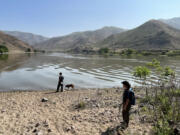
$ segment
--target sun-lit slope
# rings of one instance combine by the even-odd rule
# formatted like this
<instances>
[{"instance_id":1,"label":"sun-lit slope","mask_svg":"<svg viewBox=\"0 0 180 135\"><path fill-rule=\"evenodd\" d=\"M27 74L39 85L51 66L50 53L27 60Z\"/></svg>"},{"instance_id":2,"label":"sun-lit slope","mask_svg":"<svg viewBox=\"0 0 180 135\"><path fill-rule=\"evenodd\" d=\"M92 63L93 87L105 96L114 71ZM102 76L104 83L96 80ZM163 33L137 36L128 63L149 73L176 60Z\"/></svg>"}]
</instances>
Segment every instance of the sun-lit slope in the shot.
<instances>
[{"instance_id":1,"label":"sun-lit slope","mask_svg":"<svg viewBox=\"0 0 180 135\"><path fill-rule=\"evenodd\" d=\"M67 50L72 49L77 47L86 46L96 43L104 39L113 34L115 34L123 32L124 30L120 28L112 27L104 27L104 28L93 31L77 32L73 33L69 35L60 37L52 38L46 41L39 44L37 44L37 46L39 49L52 50Z\"/></svg>"},{"instance_id":2,"label":"sun-lit slope","mask_svg":"<svg viewBox=\"0 0 180 135\"><path fill-rule=\"evenodd\" d=\"M48 38L43 36L30 33L25 32L13 31L5 31L3 32L9 35L13 36L22 41L29 44L29 45L34 46L34 45L44 41L48 40Z\"/></svg>"},{"instance_id":3,"label":"sun-lit slope","mask_svg":"<svg viewBox=\"0 0 180 135\"><path fill-rule=\"evenodd\" d=\"M27 44L20 40L19 40L16 38L12 36L6 34L2 32L0 32L0 45L6 46L8 48L9 52L25 52L29 47L32 51L32 47L31 47Z\"/></svg>"},{"instance_id":4,"label":"sun-lit slope","mask_svg":"<svg viewBox=\"0 0 180 135\"><path fill-rule=\"evenodd\" d=\"M132 30L127 31L119 34L113 35L100 42L94 45L100 47L119 48L117 49L125 48L129 48L141 50L151 50L176 49L180 49L180 31L171 27L168 25L156 20L150 20L144 24Z\"/></svg>"}]
</instances>

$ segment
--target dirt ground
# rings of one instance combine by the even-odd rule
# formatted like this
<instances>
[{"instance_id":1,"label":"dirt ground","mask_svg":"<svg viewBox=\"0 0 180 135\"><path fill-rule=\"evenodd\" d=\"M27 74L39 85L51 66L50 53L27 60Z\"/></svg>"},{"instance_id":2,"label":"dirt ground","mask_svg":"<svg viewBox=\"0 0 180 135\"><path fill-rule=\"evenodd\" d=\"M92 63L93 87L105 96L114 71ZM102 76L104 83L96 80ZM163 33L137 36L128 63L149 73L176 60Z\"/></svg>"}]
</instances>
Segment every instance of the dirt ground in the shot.
<instances>
[{"instance_id":1,"label":"dirt ground","mask_svg":"<svg viewBox=\"0 0 180 135\"><path fill-rule=\"evenodd\" d=\"M102 135L109 128L113 128L119 125L122 120L121 112L119 112L119 105L122 101L122 90L113 88L111 89L88 89L74 90L56 93L53 91L35 91L29 92L25 91L23 92L0 92L0 135ZM151 130L152 128L151 124L142 122L141 118L138 114L138 104L133 107L135 111L131 115L129 127L120 134L131 135L145 135L151 134ZM44 97L44 102L41 101Z\"/></svg>"}]
</instances>

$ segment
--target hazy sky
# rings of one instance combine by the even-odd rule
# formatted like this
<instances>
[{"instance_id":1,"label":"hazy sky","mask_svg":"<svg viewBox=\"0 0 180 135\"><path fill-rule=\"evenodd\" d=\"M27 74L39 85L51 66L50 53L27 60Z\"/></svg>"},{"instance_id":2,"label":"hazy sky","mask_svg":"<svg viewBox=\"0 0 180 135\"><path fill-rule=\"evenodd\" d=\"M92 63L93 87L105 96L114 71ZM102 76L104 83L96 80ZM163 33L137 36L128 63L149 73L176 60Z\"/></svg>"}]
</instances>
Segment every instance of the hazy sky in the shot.
<instances>
[{"instance_id":1,"label":"hazy sky","mask_svg":"<svg viewBox=\"0 0 180 135\"><path fill-rule=\"evenodd\" d=\"M58 36L70 33L75 31L92 30L106 26L115 26L128 29L133 28L141 24L150 19L152 19L180 17L180 0L0 0L0 30L16 30L35 33L47 36Z\"/></svg>"}]
</instances>

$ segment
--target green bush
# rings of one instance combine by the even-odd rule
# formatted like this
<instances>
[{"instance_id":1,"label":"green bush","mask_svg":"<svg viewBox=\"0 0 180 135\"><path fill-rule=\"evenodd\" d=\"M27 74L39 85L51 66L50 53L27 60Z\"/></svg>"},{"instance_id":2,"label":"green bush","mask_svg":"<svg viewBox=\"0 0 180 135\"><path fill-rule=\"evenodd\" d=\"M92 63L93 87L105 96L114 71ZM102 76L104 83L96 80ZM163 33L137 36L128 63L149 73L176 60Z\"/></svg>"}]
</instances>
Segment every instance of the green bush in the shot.
<instances>
[{"instance_id":1,"label":"green bush","mask_svg":"<svg viewBox=\"0 0 180 135\"><path fill-rule=\"evenodd\" d=\"M136 66L134 73L132 74L136 77L139 77L141 80L142 78L146 79L146 77L150 75L150 71L147 67L143 66L138 66L137 68Z\"/></svg>"},{"instance_id":2,"label":"green bush","mask_svg":"<svg viewBox=\"0 0 180 135\"><path fill-rule=\"evenodd\" d=\"M153 58L152 62L148 63L147 62L147 66L152 67L151 69L155 72L158 77L158 82L156 85L155 89L156 91L149 96L147 93L146 98L141 99L140 102L141 103L152 106L150 113L154 119L153 121L154 125L154 133L157 135L173 135L175 125L180 122L180 112L179 114L180 106L179 102L180 94L180 90L176 88L175 83L176 85L175 72L169 67L162 67L159 61ZM150 71L151 70L146 67L145 67L140 66L136 67L133 75L143 80L144 79L149 75ZM142 107L142 111L146 112L147 108L145 106L143 109Z\"/></svg>"},{"instance_id":3,"label":"green bush","mask_svg":"<svg viewBox=\"0 0 180 135\"><path fill-rule=\"evenodd\" d=\"M180 56L180 50L173 50L175 51L171 51L167 52L167 55L170 56Z\"/></svg>"},{"instance_id":4,"label":"green bush","mask_svg":"<svg viewBox=\"0 0 180 135\"><path fill-rule=\"evenodd\" d=\"M27 52L31 52L31 49L29 48L25 51Z\"/></svg>"},{"instance_id":5,"label":"green bush","mask_svg":"<svg viewBox=\"0 0 180 135\"><path fill-rule=\"evenodd\" d=\"M160 67L160 63L157 59L153 59L152 62L147 63L147 66L151 67L158 68Z\"/></svg>"},{"instance_id":6,"label":"green bush","mask_svg":"<svg viewBox=\"0 0 180 135\"><path fill-rule=\"evenodd\" d=\"M84 109L86 107L86 103L82 101L80 102L76 105L76 109Z\"/></svg>"},{"instance_id":7,"label":"green bush","mask_svg":"<svg viewBox=\"0 0 180 135\"><path fill-rule=\"evenodd\" d=\"M180 97L180 89L172 91L172 95L175 96Z\"/></svg>"},{"instance_id":8,"label":"green bush","mask_svg":"<svg viewBox=\"0 0 180 135\"><path fill-rule=\"evenodd\" d=\"M109 48L100 48L98 51L99 54L105 54L109 53Z\"/></svg>"},{"instance_id":9,"label":"green bush","mask_svg":"<svg viewBox=\"0 0 180 135\"><path fill-rule=\"evenodd\" d=\"M158 119L156 126L154 128L155 134L158 135L173 135L173 130L174 129L170 128L168 121L167 123L167 120L164 120L160 119L159 121Z\"/></svg>"},{"instance_id":10,"label":"green bush","mask_svg":"<svg viewBox=\"0 0 180 135\"><path fill-rule=\"evenodd\" d=\"M134 50L132 49L127 49L126 51L126 55L130 55L134 53Z\"/></svg>"},{"instance_id":11,"label":"green bush","mask_svg":"<svg viewBox=\"0 0 180 135\"><path fill-rule=\"evenodd\" d=\"M135 50L131 49L125 49L127 50L122 50L121 54L120 52L121 55L130 56L137 53Z\"/></svg>"},{"instance_id":12,"label":"green bush","mask_svg":"<svg viewBox=\"0 0 180 135\"><path fill-rule=\"evenodd\" d=\"M157 120L154 127L154 130L157 135L168 135L173 134L173 127L169 124L169 120L170 121L176 122L172 120L176 119L176 121L178 117L177 112L175 112L174 107L177 108L178 110L178 106L175 106L173 107L172 103L170 99L172 98L171 96L167 96L168 91L163 91L165 92L160 94L157 96L156 105L155 103L156 107L156 111L155 115L157 118Z\"/></svg>"},{"instance_id":13,"label":"green bush","mask_svg":"<svg viewBox=\"0 0 180 135\"><path fill-rule=\"evenodd\" d=\"M175 73L170 67L166 67L165 66L164 71L162 75L167 76L174 76L175 74Z\"/></svg>"},{"instance_id":14,"label":"green bush","mask_svg":"<svg viewBox=\"0 0 180 135\"><path fill-rule=\"evenodd\" d=\"M154 99L152 97L148 96L147 97L140 99L140 103L147 104L149 103L152 104L154 103Z\"/></svg>"},{"instance_id":15,"label":"green bush","mask_svg":"<svg viewBox=\"0 0 180 135\"><path fill-rule=\"evenodd\" d=\"M140 53L144 56L148 56L153 55L153 53L149 51L144 51Z\"/></svg>"},{"instance_id":16,"label":"green bush","mask_svg":"<svg viewBox=\"0 0 180 135\"><path fill-rule=\"evenodd\" d=\"M8 52L8 48L6 46L0 45L0 53L4 53Z\"/></svg>"}]
</instances>

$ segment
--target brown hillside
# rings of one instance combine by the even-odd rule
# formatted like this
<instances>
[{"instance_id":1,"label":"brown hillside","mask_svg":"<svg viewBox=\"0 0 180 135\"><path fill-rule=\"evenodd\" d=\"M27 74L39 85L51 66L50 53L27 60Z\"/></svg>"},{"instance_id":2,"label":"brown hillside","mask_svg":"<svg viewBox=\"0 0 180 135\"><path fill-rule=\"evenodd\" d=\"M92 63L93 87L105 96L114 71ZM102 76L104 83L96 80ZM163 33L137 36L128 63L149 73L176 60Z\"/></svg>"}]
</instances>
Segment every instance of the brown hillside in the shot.
<instances>
[{"instance_id":1,"label":"brown hillside","mask_svg":"<svg viewBox=\"0 0 180 135\"><path fill-rule=\"evenodd\" d=\"M140 50L159 50L180 49L180 30L173 28L168 25L156 20L151 20L140 26L132 30L127 31L119 34L113 35L98 43L93 46L99 47L107 47L116 49L117 48L119 49L124 48L128 48Z\"/></svg>"},{"instance_id":2,"label":"brown hillside","mask_svg":"<svg viewBox=\"0 0 180 135\"><path fill-rule=\"evenodd\" d=\"M2 32L0 32L0 45L6 46L8 48L9 52L25 52L29 47L32 51L33 50L32 47L31 47L27 44L20 40L19 40L16 38L12 36L6 34Z\"/></svg>"}]
</instances>

